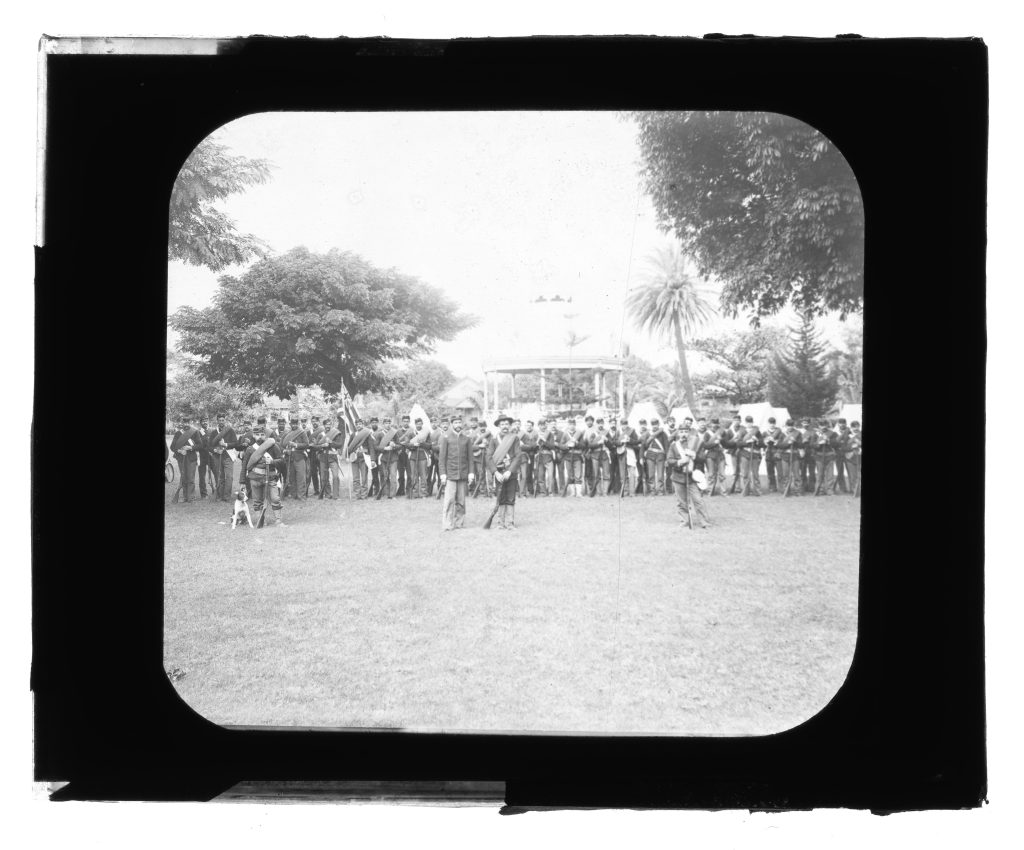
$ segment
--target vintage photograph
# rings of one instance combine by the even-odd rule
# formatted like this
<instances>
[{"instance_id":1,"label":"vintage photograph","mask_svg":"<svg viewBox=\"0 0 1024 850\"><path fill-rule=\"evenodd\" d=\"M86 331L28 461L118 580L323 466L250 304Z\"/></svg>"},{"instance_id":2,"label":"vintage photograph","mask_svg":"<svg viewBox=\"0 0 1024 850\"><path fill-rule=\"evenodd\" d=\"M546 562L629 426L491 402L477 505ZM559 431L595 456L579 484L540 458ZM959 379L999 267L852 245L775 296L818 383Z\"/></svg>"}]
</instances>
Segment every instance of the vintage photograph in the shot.
<instances>
[{"instance_id":1,"label":"vintage photograph","mask_svg":"<svg viewBox=\"0 0 1024 850\"><path fill-rule=\"evenodd\" d=\"M844 685L857 642L862 437L864 212L856 176L829 137L795 118L768 112L267 112L239 118L202 140L181 167L169 204L164 563L164 667L179 696L202 717L226 726L398 729L410 731L720 736L767 735L796 727L822 710Z\"/></svg>"}]
</instances>

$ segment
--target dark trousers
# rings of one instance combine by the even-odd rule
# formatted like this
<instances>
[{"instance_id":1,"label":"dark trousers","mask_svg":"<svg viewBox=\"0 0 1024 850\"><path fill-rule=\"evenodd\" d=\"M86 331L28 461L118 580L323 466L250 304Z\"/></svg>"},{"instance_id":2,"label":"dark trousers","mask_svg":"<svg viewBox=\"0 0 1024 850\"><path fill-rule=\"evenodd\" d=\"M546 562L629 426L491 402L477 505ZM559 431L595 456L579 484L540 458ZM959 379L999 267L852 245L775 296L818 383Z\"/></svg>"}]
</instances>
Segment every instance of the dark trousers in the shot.
<instances>
[{"instance_id":1,"label":"dark trousers","mask_svg":"<svg viewBox=\"0 0 1024 850\"><path fill-rule=\"evenodd\" d=\"M194 452L189 452L184 455L177 454L176 458L179 469L181 500L187 502L195 499L195 478L197 466L197 461Z\"/></svg>"},{"instance_id":2,"label":"dark trousers","mask_svg":"<svg viewBox=\"0 0 1024 850\"><path fill-rule=\"evenodd\" d=\"M199 452L198 461L198 471L197 471L200 495L204 499L207 495L207 483L212 470L210 455L206 452Z\"/></svg>"},{"instance_id":3,"label":"dark trousers","mask_svg":"<svg viewBox=\"0 0 1024 850\"><path fill-rule=\"evenodd\" d=\"M320 470L321 468L320 459L324 452L318 451L311 451L309 459L309 476L314 494L319 494L321 490L321 479ZM308 495L309 487L307 484L306 491Z\"/></svg>"}]
</instances>

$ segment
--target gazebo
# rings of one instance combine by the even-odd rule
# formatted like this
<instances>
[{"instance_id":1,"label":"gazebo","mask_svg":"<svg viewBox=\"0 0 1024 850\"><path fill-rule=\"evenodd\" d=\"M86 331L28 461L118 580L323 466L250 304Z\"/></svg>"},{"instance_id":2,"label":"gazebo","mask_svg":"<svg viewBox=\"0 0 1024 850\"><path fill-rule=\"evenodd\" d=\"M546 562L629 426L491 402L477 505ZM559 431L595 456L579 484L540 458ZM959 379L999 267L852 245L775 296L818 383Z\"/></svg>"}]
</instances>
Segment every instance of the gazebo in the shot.
<instances>
[{"instance_id":1,"label":"gazebo","mask_svg":"<svg viewBox=\"0 0 1024 850\"><path fill-rule=\"evenodd\" d=\"M587 315L586 306L555 295L549 298L541 296L524 304L507 334L502 336L499 347L482 360L484 408L488 416L500 410L516 414L525 400L517 392L517 376L530 375L539 377L539 392L534 400L543 414L571 407L575 401L564 392L570 374L575 379L583 372L593 372L593 396L608 415L624 408L623 358L617 355L620 341L616 333L607 331L609 327L617 328L616 323L601 315ZM510 389L508 404L500 404L499 396L500 378L509 375Z\"/></svg>"}]
</instances>

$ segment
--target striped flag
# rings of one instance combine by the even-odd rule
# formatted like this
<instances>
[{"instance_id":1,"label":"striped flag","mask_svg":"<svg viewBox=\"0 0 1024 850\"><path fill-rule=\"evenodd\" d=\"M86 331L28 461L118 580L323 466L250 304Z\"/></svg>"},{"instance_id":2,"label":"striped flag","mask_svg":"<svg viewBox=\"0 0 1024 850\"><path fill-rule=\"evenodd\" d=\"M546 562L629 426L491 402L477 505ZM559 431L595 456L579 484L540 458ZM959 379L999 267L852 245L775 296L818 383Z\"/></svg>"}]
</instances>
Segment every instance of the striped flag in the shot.
<instances>
[{"instance_id":1,"label":"striped flag","mask_svg":"<svg viewBox=\"0 0 1024 850\"><path fill-rule=\"evenodd\" d=\"M347 432L350 436L356 432L356 420L359 416L357 409L346 391L342 390L342 413L345 420Z\"/></svg>"}]
</instances>

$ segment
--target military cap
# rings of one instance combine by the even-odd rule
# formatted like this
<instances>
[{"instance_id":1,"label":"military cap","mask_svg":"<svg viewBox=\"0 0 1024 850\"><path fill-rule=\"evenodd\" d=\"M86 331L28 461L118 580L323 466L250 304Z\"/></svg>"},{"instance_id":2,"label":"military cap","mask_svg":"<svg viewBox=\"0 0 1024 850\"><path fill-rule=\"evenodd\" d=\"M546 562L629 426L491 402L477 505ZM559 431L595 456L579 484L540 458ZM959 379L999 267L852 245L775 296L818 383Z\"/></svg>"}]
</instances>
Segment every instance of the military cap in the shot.
<instances>
[{"instance_id":1,"label":"military cap","mask_svg":"<svg viewBox=\"0 0 1024 850\"><path fill-rule=\"evenodd\" d=\"M794 420L790 419L787 419L785 423L787 427L791 427L794 426Z\"/></svg>"},{"instance_id":2,"label":"military cap","mask_svg":"<svg viewBox=\"0 0 1024 850\"><path fill-rule=\"evenodd\" d=\"M859 428L860 426L860 422L856 420L855 420L850 423L851 428L855 427Z\"/></svg>"},{"instance_id":3,"label":"military cap","mask_svg":"<svg viewBox=\"0 0 1024 850\"><path fill-rule=\"evenodd\" d=\"M257 425L265 425L267 421L267 419L265 416L261 416L257 418Z\"/></svg>"},{"instance_id":4,"label":"military cap","mask_svg":"<svg viewBox=\"0 0 1024 850\"><path fill-rule=\"evenodd\" d=\"M404 415L400 418L403 420L410 420L410 416L408 415Z\"/></svg>"},{"instance_id":5,"label":"military cap","mask_svg":"<svg viewBox=\"0 0 1024 850\"><path fill-rule=\"evenodd\" d=\"M659 419L655 418L651 418L650 424L655 425L660 423Z\"/></svg>"},{"instance_id":6,"label":"military cap","mask_svg":"<svg viewBox=\"0 0 1024 850\"><path fill-rule=\"evenodd\" d=\"M294 424L299 422L297 421L299 421L297 417L294 416L290 417L289 422Z\"/></svg>"},{"instance_id":7,"label":"military cap","mask_svg":"<svg viewBox=\"0 0 1024 850\"><path fill-rule=\"evenodd\" d=\"M752 416L748 415L749 416L746 416L744 422L753 424L753 420L754 421Z\"/></svg>"},{"instance_id":8,"label":"military cap","mask_svg":"<svg viewBox=\"0 0 1024 850\"><path fill-rule=\"evenodd\" d=\"M379 424L379 422L378 417L371 417L369 421L371 425L372 424Z\"/></svg>"},{"instance_id":9,"label":"military cap","mask_svg":"<svg viewBox=\"0 0 1024 850\"><path fill-rule=\"evenodd\" d=\"M646 425L648 424L646 419L641 418L638 423L640 425Z\"/></svg>"},{"instance_id":10,"label":"military cap","mask_svg":"<svg viewBox=\"0 0 1024 850\"><path fill-rule=\"evenodd\" d=\"M599 418L596 419L596 423L599 424L604 424L604 419L599 417Z\"/></svg>"},{"instance_id":11,"label":"military cap","mask_svg":"<svg viewBox=\"0 0 1024 850\"><path fill-rule=\"evenodd\" d=\"M624 417L619 420L619 424L624 425L628 425L628 419Z\"/></svg>"},{"instance_id":12,"label":"military cap","mask_svg":"<svg viewBox=\"0 0 1024 850\"><path fill-rule=\"evenodd\" d=\"M776 424L776 418L774 417L769 417L767 421L771 424Z\"/></svg>"},{"instance_id":13,"label":"military cap","mask_svg":"<svg viewBox=\"0 0 1024 850\"><path fill-rule=\"evenodd\" d=\"M732 419L735 421L742 421L742 417L737 413L738 414L733 415Z\"/></svg>"},{"instance_id":14,"label":"military cap","mask_svg":"<svg viewBox=\"0 0 1024 850\"><path fill-rule=\"evenodd\" d=\"M710 420L710 424L719 425L720 421L718 417L715 417Z\"/></svg>"},{"instance_id":15,"label":"military cap","mask_svg":"<svg viewBox=\"0 0 1024 850\"><path fill-rule=\"evenodd\" d=\"M588 422L592 422L594 421L594 417L590 415L586 415L588 416L585 416L584 421Z\"/></svg>"},{"instance_id":16,"label":"military cap","mask_svg":"<svg viewBox=\"0 0 1024 850\"><path fill-rule=\"evenodd\" d=\"M463 416L461 414L457 413L452 416L450 421L452 422L457 421L461 421L463 420ZM443 421L449 421L447 419Z\"/></svg>"},{"instance_id":17,"label":"military cap","mask_svg":"<svg viewBox=\"0 0 1024 850\"><path fill-rule=\"evenodd\" d=\"M421 424L423 423L423 419L419 417L418 417L413 421L416 423Z\"/></svg>"},{"instance_id":18,"label":"military cap","mask_svg":"<svg viewBox=\"0 0 1024 850\"><path fill-rule=\"evenodd\" d=\"M838 419L837 420L837 424L843 425L847 425L847 420L844 418L840 418Z\"/></svg>"},{"instance_id":19,"label":"military cap","mask_svg":"<svg viewBox=\"0 0 1024 850\"><path fill-rule=\"evenodd\" d=\"M526 420L526 424L531 425L536 424L532 421L534 420Z\"/></svg>"}]
</instances>

